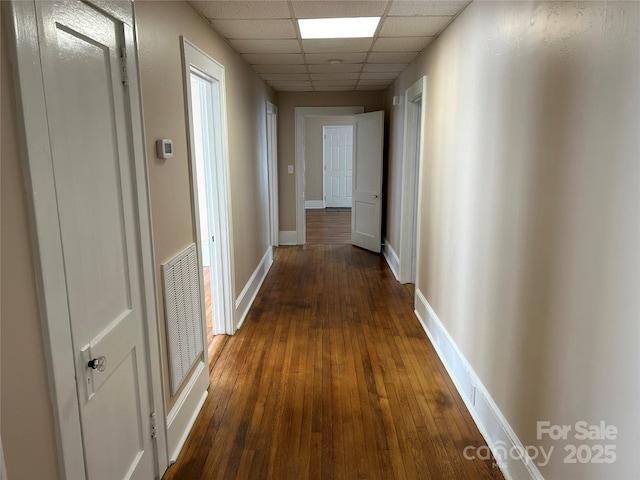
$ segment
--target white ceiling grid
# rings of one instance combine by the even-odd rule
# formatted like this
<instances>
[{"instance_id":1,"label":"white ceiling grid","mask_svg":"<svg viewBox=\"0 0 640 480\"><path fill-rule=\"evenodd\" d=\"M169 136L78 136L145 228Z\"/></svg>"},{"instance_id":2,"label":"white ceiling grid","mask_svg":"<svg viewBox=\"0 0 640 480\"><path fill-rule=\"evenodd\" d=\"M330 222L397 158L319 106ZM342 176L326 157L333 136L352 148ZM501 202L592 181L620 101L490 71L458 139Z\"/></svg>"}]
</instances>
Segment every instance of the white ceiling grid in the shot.
<instances>
[{"instance_id":1,"label":"white ceiling grid","mask_svg":"<svg viewBox=\"0 0 640 480\"><path fill-rule=\"evenodd\" d=\"M209 20L212 26L270 86L279 91L326 91L383 90L449 25L455 16L469 4L469 0L233 0L188 0L194 9ZM373 38L334 39L301 39L297 20L303 18L363 17L382 16Z\"/></svg>"}]
</instances>

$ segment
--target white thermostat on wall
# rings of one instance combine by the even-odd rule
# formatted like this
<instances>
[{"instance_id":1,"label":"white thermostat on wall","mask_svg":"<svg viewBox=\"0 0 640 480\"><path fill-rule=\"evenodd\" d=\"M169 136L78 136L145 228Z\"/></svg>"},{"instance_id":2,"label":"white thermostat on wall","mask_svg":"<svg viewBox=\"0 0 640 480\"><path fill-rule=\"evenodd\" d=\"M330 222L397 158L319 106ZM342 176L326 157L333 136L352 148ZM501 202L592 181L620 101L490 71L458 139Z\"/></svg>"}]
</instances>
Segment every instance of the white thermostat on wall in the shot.
<instances>
[{"instance_id":1,"label":"white thermostat on wall","mask_svg":"<svg viewBox=\"0 0 640 480\"><path fill-rule=\"evenodd\" d=\"M168 139L160 139L156 141L157 157L164 159L168 159L173 157L173 145L172 140Z\"/></svg>"}]
</instances>

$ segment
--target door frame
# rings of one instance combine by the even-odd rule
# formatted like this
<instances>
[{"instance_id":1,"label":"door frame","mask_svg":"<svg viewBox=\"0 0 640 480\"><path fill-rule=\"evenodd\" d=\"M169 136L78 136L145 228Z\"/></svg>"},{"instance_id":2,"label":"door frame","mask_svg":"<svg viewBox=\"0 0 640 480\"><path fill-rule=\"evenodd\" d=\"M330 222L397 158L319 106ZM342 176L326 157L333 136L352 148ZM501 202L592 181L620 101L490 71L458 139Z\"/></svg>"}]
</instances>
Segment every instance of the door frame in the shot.
<instances>
[{"instance_id":1,"label":"door frame","mask_svg":"<svg viewBox=\"0 0 640 480\"><path fill-rule=\"evenodd\" d=\"M323 149L322 155L323 165L323 208L326 208L327 203L326 198L326 178L327 174L326 153L326 129L331 128L351 128L351 133L353 136L353 125L322 125L323 135L323 143L322 141ZM352 156L353 154L353 143L352 145Z\"/></svg>"},{"instance_id":2,"label":"door frame","mask_svg":"<svg viewBox=\"0 0 640 480\"><path fill-rule=\"evenodd\" d=\"M421 212L419 199L421 194L420 181L416 182L416 176L422 171L424 160L424 130L426 114L426 92L427 76L423 76L405 91L405 108L403 150L403 178L402 182L403 190L401 202L401 221L399 267L399 279L401 283L416 283L418 274L416 268L415 275L412 275L412 255L415 246L416 256L416 267L418 263L419 229L413 218L417 218L419 222ZM419 146L416 141L416 132L421 132Z\"/></svg>"},{"instance_id":3,"label":"door frame","mask_svg":"<svg viewBox=\"0 0 640 480\"><path fill-rule=\"evenodd\" d=\"M267 100L266 105L266 120L267 134L266 138L267 154L268 183L269 197L269 218L270 240L271 246L279 247L279 226L278 171L277 138L278 111L277 106Z\"/></svg>"},{"instance_id":4,"label":"door frame","mask_svg":"<svg viewBox=\"0 0 640 480\"><path fill-rule=\"evenodd\" d=\"M364 112L364 106L345 106L341 107L295 107L295 160L296 190L296 234L297 244L301 245L306 243L305 189L305 137L304 135L306 118L315 117L350 116Z\"/></svg>"},{"instance_id":5,"label":"door frame","mask_svg":"<svg viewBox=\"0 0 640 480\"><path fill-rule=\"evenodd\" d=\"M227 134L227 122L225 72L224 66L219 63L183 36L181 36L185 103L189 141L188 145L193 204L192 217L199 264L199 280L201 293L203 334L206 339L206 312L204 308L204 285L200 219L198 205L198 192L196 162L193 154L195 150L191 110L191 89L190 76L193 69L212 78L219 83L220 123L216 129L220 138L222 159L214 156L213 167L214 171L212 176L216 193L212 198L215 219L213 227L216 238L213 244L212 268L210 275L213 293L212 298L213 333L233 335L236 329L234 318L234 301L235 295L233 261L233 237L230 204L230 191L228 170L229 158Z\"/></svg>"},{"instance_id":6,"label":"door frame","mask_svg":"<svg viewBox=\"0 0 640 480\"><path fill-rule=\"evenodd\" d=\"M16 1L2 3L9 21L12 62L16 67L14 71L17 110L19 119L20 147L28 203L38 298L56 436L60 478L86 479L84 455L74 357L70 324L59 325L58 319L69 317L68 304L59 298L66 298L63 257L56 203L48 200L55 195L55 190L40 53L35 2ZM149 373L151 412L155 412L157 435L153 453L157 474L161 476L168 466L166 423L166 409L161 364L154 248L152 235L148 177L138 69L136 35L133 10L131 2L84 1L122 23L129 85L124 94L130 121L129 128L140 240L141 293L145 320L145 340Z\"/></svg>"}]
</instances>

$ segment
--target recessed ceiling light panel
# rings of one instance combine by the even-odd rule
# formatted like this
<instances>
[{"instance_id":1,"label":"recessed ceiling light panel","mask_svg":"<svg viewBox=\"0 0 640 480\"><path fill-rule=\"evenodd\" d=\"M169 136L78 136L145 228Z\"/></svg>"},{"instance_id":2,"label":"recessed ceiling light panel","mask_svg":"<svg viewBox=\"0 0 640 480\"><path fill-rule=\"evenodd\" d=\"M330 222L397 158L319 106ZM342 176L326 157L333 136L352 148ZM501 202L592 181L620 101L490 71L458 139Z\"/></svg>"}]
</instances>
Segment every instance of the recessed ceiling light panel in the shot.
<instances>
[{"instance_id":1,"label":"recessed ceiling light panel","mask_svg":"<svg viewBox=\"0 0 640 480\"><path fill-rule=\"evenodd\" d=\"M381 17L353 17L349 18L324 18L298 19L302 39L350 38L366 38L373 37Z\"/></svg>"}]
</instances>

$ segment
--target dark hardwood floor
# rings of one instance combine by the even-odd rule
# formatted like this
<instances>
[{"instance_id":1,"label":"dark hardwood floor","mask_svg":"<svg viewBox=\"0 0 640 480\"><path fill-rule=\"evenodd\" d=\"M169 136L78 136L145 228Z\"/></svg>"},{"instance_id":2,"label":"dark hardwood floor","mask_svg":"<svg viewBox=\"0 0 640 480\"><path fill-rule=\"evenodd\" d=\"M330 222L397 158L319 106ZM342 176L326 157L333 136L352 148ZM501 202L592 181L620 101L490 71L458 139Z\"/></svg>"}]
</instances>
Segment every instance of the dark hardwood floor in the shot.
<instances>
[{"instance_id":1,"label":"dark hardwood floor","mask_svg":"<svg viewBox=\"0 0 640 480\"><path fill-rule=\"evenodd\" d=\"M349 479L503 479L491 461L467 461L462 454L467 445L483 446L483 440L413 312L413 287L398 284L382 257L348 245L311 245L275 248L275 261L240 331L227 339L213 366L208 397L176 463L168 469L164 479Z\"/></svg>"},{"instance_id":2,"label":"dark hardwood floor","mask_svg":"<svg viewBox=\"0 0 640 480\"><path fill-rule=\"evenodd\" d=\"M351 209L344 209L310 209L306 210L306 224L307 226L306 239L307 244L351 244Z\"/></svg>"}]
</instances>

